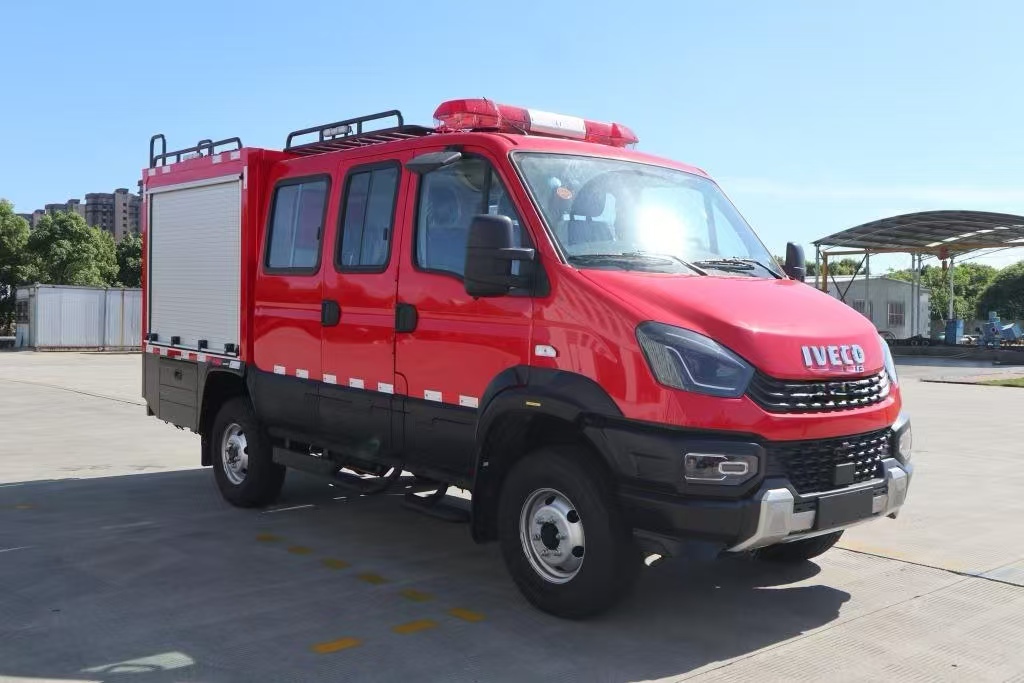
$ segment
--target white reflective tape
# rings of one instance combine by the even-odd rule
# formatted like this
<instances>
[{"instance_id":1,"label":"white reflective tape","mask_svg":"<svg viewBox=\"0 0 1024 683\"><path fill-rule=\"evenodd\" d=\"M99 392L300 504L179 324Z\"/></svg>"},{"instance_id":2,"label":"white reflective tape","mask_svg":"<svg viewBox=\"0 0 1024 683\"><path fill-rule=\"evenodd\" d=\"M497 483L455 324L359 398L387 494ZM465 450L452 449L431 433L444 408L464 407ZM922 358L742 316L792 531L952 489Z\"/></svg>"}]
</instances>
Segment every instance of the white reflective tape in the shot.
<instances>
[{"instance_id":1,"label":"white reflective tape","mask_svg":"<svg viewBox=\"0 0 1024 683\"><path fill-rule=\"evenodd\" d=\"M229 156L230 160L236 160L240 159L240 151L236 150L237 151L232 151Z\"/></svg>"},{"instance_id":2,"label":"white reflective tape","mask_svg":"<svg viewBox=\"0 0 1024 683\"><path fill-rule=\"evenodd\" d=\"M200 353L196 354L196 358L197 362L203 363L207 362L207 359L206 354Z\"/></svg>"},{"instance_id":3,"label":"white reflective tape","mask_svg":"<svg viewBox=\"0 0 1024 683\"><path fill-rule=\"evenodd\" d=\"M333 374L324 374L323 379L324 383L331 384L336 384L337 380L336 376Z\"/></svg>"},{"instance_id":4,"label":"white reflective tape","mask_svg":"<svg viewBox=\"0 0 1024 683\"><path fill-rule=\"evenodd\" d=\"M478 404L479 402L477 397L461 395L459 397L459 405L463 407L478 408Z\"/></svg>"},{"instance_id":5,"label":"white reflective tape","mask_svg":"<svg viewBox=\"0 0 1024 683\"><path fill-rule=\"evenodd\" d=\"M160 168L162 168L162 173L164 173L165 174L170 172L170 170L171 170L169 165L166 165Z\"/></svg>"},{"instance_id":6,"label":"white reflective tape","mask_svg":"<svg viewBox=\"0 0 1024 683\"><path fill-rule=\"evenodd\" d=\"M242 185L243 189L247 189L247 177L248 175L247 170L247 166L243 168L242 175Z\"/></svg>"},{"instance_id":7,"label":"white reflective tape","mask_svg":"<svg viewBox=\"0 0 1024 683\"><path fill-rule=\"evenodd\" d=\"M353 388L362 389L365 387L364 379L359 378L349 378L349 386Z\"/></svg>"},{"instance_id":8,"label":"white reflective tape","mask_svg":"<svg viewBox=\"0 0 1024 683\"><path fill-rule=\"evenodd\" d=\"M309 379L309 371L306 369L300 369L295 370L296 377L303 379Z\"/></svg>"},{"instance_id":9,"label":"white reflective tape","mask_svg":"<svg viewBox=\"0 0 1024 683\"><path fill-rule=\"evenodd\" d=\"M211 160L213 164L221 163L222 159L222 155L220 154L216 154L211 157Z\"/></svg>"},{"instance_id":10,"label":"white reflective tape","mask_svg":"<svg viewBox=\"0 0 1024 683\"><path fill-rule=\"evenodd\" d=\"M285 366L279 365L275 365L273 370L275 374L283 375L286 374L286 370Z\"/></svg>"},{"instance_id":11,"label":"white reflective tape","mask_svg":"<svg viewBox=\"0 0 1024 683\"><path fill-rule=\"evenodd\" d=\"M155 176L156 174L156 170L155 168L152 168L148 169L148 175L151 176Z\"/></svg>"},{"instance_id":12,"label":"white reflective tape","mask_svg":"<svg viewBox=\"0 0 1024 683\"><path fill-rule=\"evenodd\" d=\"M535 345L535 355L542 357L548 357L553 358L557 357L557 350L553 346L547 345Z\"/></svg>"},{"instance_id":13,"label":"white reflective tape","mask_svg":"<svg viewBox=\"0 0 1024 683\"><path fill-rule=\"evenodd\" d=\"M561 137L570 137L582 139L586 137L586 124L584 119L577 117L538 110L527 109L530 122L530 132L537 133L545 133Z\"/></svg>"},{"instance_id":14,"label":"white reflective tape","mask_svg":"<svg viewBox=\"0 0 1024 683\"><path fill-rule=\"evenodd\" d=\"M230 361L228 366L232 369L240 369L241 364L240 361L234 360L236 361Z\"/></svg>"},{"instance_id":15,"label":"white reflective tape","mask_svg":"<svg viewBox=\"0 0 1024 683\"><path fill-rule=\"evenodd\" d=\"M383 393L394 394L394 388L392 384L380 382L377 385L377 390Z\"/></svg>"},{"instance_id":16,"label":"white reflective tape","mask_svg":"<svg viewBox=\"0 0 1024 683\"><path fill-rule=\"evenodd\" d=\"M424 398L429 401L442 402L442 392L433 390L424 390Z\"/></svg>"}]
</instances>

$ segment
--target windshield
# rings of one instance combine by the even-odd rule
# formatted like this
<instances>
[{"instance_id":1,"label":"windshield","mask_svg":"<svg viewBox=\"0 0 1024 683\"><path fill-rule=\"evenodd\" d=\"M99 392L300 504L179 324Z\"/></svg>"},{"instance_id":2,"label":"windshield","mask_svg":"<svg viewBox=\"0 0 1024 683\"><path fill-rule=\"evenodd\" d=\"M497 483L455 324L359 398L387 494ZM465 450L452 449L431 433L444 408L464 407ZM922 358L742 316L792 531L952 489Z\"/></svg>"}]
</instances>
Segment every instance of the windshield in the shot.
<instances>
[{"instance_id":1,"label":"windshield","mask_svg":"<svg viewBox=\"0 0 1024 683\"><path fill-rule=\"evenodd\" d=\"M714 275L744 275L754 277L781 277L779 266L714 182L696 175L664 167L612 159L547 153L518 153L513 156L550 229L570 263L580 267L654 270L661 272L684 272Z\"/></svg>"}]
</instances>

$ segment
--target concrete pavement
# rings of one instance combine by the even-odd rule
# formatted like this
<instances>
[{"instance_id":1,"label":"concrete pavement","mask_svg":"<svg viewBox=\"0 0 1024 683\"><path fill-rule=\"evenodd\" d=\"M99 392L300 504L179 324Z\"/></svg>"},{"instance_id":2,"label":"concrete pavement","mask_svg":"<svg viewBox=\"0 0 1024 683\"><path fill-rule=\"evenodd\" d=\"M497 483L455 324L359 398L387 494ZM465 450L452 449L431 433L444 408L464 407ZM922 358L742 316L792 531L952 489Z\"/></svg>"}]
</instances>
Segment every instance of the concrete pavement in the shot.
<instances>
[{"instance_id":1,"label":"concrete pavement","mask_svg":"<svg viewBox=\"0 0 1024 683\"><path fill-rule=\"evenodd\" d=\"M0 362L0 680L123 681L452 681L819 680L904 679L1002 681L1024 676L1024 536L1021 532L1022 448L1012 429L1024 412L1024 390L920 383L931 367L901 365L904 393L914 420L917 470L907 505L897 521L885 520L848 531L839 548L798 567L778 567L738 558L710 562L668 560L646 571L634 595L609 615L589 622L565 622L530 609L509 581L495 546L474 546L466 529L404 511L395 496L365 498L291 472L281 500L268 511L234 510L220 499L209 470L198 466L198 438L146 417L139 398L138 356L5 353Z\"/></svg>"}]
</instances>

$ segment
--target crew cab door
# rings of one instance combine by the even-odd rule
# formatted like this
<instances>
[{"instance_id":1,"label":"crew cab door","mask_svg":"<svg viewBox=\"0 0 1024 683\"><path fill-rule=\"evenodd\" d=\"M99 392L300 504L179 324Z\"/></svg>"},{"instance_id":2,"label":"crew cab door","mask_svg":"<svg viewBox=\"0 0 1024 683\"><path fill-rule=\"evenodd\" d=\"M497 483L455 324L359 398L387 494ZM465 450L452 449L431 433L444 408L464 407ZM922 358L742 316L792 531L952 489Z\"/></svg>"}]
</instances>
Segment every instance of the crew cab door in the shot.
<instances>
[{"instance_id":1,"label":"crew cab door","mask_svg":"<svg viewBox=\"0 0 1024 683\"><path fill-rule=\"evenodd\" d=\"M475 299L464 291L463 276L468 231L473 215L484 213L509 215L524 246L532 246L497 168L482 152L466 149L460 161L412 178L416 187L407 194L406 210L412 221L411 243L403 248L397 300L396 379L406 394L400 403L406 462L445 472L457 482L470 482L478 404L488 384L505 368L528 364L532 308L531 297L518 295Z\"/></svg>"},{"instance_id":2,"label":"crew cab door","mask_svg":"<svg viewBox=\"0 0 1024 683\"><path fill-rule=\"evenodd\" d=\"M340 442L357 455L372 457L393 451L391 407L394 391L395 302L398 277L398 259L393 257L402 242L398 212L401 197L406 190L402 162L409 154L383 159L344 161L340 168L341 190L331 249L325 252L322 312L322 347L323 381L320 392L319 418L321 431L332 441Z\"/></svg>"},{"instance_id":3,"label":"crew cab door","mask_svg":"<svg viewBox=\"0 0 1024 683\"><path fill-rule=\"evenodd\" d=\"M287 428L302 435L315 430L317 416L318 384L321 378L321 243L325 226L332 217L330 197L332 186L330 170L323 161L314 157L282 163L270 180L266 223L254 296L254 359L256 367L252 396L257 413L271 428Z\"/></svg>"}]
</instances>

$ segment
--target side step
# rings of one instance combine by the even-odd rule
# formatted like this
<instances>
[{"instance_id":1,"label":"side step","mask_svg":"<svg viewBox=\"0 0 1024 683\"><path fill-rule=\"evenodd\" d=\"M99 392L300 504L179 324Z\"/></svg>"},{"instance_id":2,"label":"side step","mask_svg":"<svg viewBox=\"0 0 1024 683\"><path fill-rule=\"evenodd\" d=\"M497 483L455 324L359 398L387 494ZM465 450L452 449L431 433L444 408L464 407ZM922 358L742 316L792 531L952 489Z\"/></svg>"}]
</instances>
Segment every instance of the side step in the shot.
<instances>
[{"instance_id":1,"label":"side step","mask_svg":"<svg viewBox=\"0 0 1024 683\"><path fill-rule=\"evenodd\" d=\"M276 463L314 475L325 478L336 484L346 487L365 495L370 495L383 492L401 478L401 468L396 468L391 474L381 477L371 477L367 478L341 471L341 465L329 458L315 456L281 447L275 446L272 450L272 459Z\"/></svg>"},{"instance_id":2,"label":"side step","mask_svg":"<svg viewBox=\"0 0 1024 683\"><path fill-rule=\"evenodd\" d=\"M468 523L471 516L467 501L446 495L448 487L439 483L437 490L426 496L420 496L413 492L406 493L401 505L407 509L422 513L440 520L452 523Z\"/></svg>"}]
</instances>

